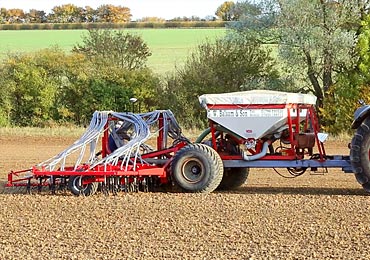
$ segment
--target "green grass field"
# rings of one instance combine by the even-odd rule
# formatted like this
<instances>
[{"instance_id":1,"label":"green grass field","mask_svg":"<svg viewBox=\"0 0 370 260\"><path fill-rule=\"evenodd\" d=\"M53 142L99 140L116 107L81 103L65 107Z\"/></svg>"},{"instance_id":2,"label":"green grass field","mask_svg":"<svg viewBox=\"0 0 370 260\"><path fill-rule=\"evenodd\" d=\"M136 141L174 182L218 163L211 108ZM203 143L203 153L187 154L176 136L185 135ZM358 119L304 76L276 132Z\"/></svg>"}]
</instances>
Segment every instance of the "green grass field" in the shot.
<instances>
[{"instance_id":1,"label":"green grass field","mask_svg":"<svg viewBox=\"0 0 370 260\"><path fill-rule=\"evenodd\" d=\"M195 47L207 39L211 40L225 35L226 29L220 28L215 29L124 29L125 31L141 35L144 40L148 45L152 52L152 56L149 57L148 64L155 72L162 74L174 70L175 66L183 64L187 57ZM83 30L31 30L29 31L0 31L0 58L5 57L8 52L28 52L56 45L69 52L75 44L81 42L81 35L87 31Z\"/></svg>"}]
</instances>

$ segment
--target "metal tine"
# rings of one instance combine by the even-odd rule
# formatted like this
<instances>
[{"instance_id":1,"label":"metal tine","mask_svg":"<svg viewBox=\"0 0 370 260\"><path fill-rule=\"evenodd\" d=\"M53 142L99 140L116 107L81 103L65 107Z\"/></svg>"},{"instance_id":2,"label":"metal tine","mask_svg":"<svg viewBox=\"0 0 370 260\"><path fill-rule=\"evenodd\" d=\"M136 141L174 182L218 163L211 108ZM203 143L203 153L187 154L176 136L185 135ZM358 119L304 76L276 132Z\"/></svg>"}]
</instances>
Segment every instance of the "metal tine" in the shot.
<instances>
[{"instance_id":1,"label":"metal tine","mask_svg":"<svg viewBox=\"0 0 370 260\"><path fill-rule=\"evenodd\" d=\"M113 188L113 195L117 195L118 193L118 186L119 180L118 178L120 177L112 177L113 185L112 190Z\"/></svg>"},{"instance_id":2,"label":"metal tine","mask_svg":"<svg viewBox=\"0 0 370 260\"><path fill-rule=\"evenodd\" d=\"M108 190L109 192L113 192L112 177L108 177Z\"/></svg>"},{"instance_id":3,"label":"metal tine","mask_svg":"<svg viewBox=\"0 0 370 260\"><path fill-rule=\"evenodd\" d=\"M124 178L125 178L125 182L124 189L125 192L129 192L129 179L126 175Z\"/></svg>"},{"instance_id":4,"label":"metal tine","mask_svg":"<svg viewBox=\"0 0 370 260\"><path fill-rule=\"evenodd\" d=\"M144 192L148 192L148 181L147 177L144 177L141 183L142 184L142 188Z\"/></svg>"},{"instance_id":5,"label":"metal tine","mask_svg":"<svg viewBox=\"0 0 370 260\"><path fill-rule=\"evenodd\" d=\"M68 191L67 190L67 177L61 177L60 183L58 187L58 190L64 192Z\"/></svg>"},{"instance_id":6,"label":"metal tine","mask_svg":"<svg viewBox=\"0 0 370 260\"><path fill-rule=\"evenodd\" d=\"M101 184L101 188L104 195L107 196L109 195L109 188L107 183L109 180L109 178L105 176L104 175L104 180Z\"/></svg>"},{"instance_id":7,"label":"metal tine","mask_svg":"<svg viewBox=\"0 0 370 260\"><path fill-rule=\"evenodd\" d=\"M31 194L31 179L29 178L27 183L26 190L28 194Z\"/></svg>"},{"instance_id":8,"label":"metal tine","mask_svg":"<svg viewBox=\"0 0 370 260\"><path fill-rule=\"evenodd\" d=\"M41 193L42 189L42 177L39 178L38 188L37 186L38 192L39 193Z\"/></svg>"},{"instance_id":9,"label":"metal tine","mask_svg":"<svg viewBox=\"0 0 370 260\"><path fill-rule=\"evenodd\" d=\"M50 178L51 185L50 183L50 189L52 194L56 194L56 178L52 176Z\"/></svg>"},{"instance_id":10,"label":"metal tine","mask_svg":"<svg viewBox=\"0 0 370 260\"><path fill-rule=\"evenodd\" d=\"M134 177L134 192L138 192L139 190L139 186L137 177Z\"/></svg>"},{"instance_id":11,"label":"metal tine","mask_svg":"<svg viewBox=\"0 0 370 260\"><path fill-rule=\"evenodd\" d=\"M154 191L154 186L153 177L151 176L149 176L148 181L148 187L150 191Z\"/></svg>"}]
</instances>

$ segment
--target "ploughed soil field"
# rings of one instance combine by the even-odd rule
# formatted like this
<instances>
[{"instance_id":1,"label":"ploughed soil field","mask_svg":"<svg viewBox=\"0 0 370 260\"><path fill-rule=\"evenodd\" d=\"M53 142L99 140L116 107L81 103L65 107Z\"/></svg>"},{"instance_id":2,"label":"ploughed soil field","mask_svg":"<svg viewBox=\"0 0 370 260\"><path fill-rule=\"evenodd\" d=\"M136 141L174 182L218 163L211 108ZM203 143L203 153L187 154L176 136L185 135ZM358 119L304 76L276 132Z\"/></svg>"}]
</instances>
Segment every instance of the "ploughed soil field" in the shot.
<instances>
[{"instance_id":1,"label":"ploughed soil field","mask_svg":"<svg viewBox=\"0 0 370 260\"><path fill-rule=\"evenodd\" d=\"M90 197L75 197L69 193L52 195L46 191L39 194L11 194L3 189L7 172L26 168L45 160L61 151L74 141L70 138L45 138L0 136L0 176L1 182L0 207L0 259L369 259L370 245L370 198L356 181L353 175L343 173L339 170L331 170L327 173L311 173L307 171L304 175L294 179L281 178L272 170L252 169L247 184L236 190L228 192L214 192L210 194L190 194L165 191L154 193L121 193L116 196L105 196L100 193ZM348 154L347 142L332 142L326 144L327 154Z\"/></svg>"}]
</instances>

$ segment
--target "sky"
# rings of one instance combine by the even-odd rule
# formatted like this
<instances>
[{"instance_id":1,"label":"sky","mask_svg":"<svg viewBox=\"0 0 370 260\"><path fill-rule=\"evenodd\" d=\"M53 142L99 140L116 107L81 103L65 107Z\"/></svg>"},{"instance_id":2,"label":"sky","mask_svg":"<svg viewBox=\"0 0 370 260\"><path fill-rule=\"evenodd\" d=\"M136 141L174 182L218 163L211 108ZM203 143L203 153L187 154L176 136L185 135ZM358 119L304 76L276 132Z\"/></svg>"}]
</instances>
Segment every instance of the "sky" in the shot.
<instances>
[{"instance_id":1,"label":"sky","mask_svg":"<svg viewBox=\"0 0 370 260\"><path fill-rule=\"evenodd\" d=\"M187 17L196 16L203 18L210 15L213 16L219 6L227 0L105 0L36 0L0 0L0 7L5 7L6 9L19 8L27 12L31 9L43 10L49 13L54 6L66 4L70 3L80 7L89 6L96 8L103 4L110 4L118 6L119 5L130 8L133 20L139 19L143 17L159 17L169 19L186 16Z\"/></svg>"}]
</instances>

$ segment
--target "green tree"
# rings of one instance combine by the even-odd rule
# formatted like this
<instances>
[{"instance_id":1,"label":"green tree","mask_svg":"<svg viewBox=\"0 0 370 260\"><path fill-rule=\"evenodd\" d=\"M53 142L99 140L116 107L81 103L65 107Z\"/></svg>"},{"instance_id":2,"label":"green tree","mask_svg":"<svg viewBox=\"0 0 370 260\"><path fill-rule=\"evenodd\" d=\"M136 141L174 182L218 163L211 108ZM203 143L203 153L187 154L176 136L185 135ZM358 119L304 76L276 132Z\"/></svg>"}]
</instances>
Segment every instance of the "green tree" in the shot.
<instances>
[{"instance_id":1,"label":"green tree","mask_svg":"<svg viewBox=\"0 0 370 260\"><path fill-rule=\"evenodd\" d=\"M146 62L151 53L147 45L140 36L139 36L121 31L109 30L90 30L88 34L83 36L82 44L76 45L73 50L74 52L83 54L95 63L106 65L114 65L124 69L132 70L139 69L146 67Z\"/></svg>"},{"instance_id":2,"label":"green tree","mask_svg":"<svg viewBox=\"0 0 370 260\"><path fill-rule=\"evenodd\" d=\"M357 71L362 77L362 81L361 83L366 85L370 85L370 15L366 15L361 22L361 26L359 30L357 49L357 50L359 54L359 58L357 67Z\"/></svg>"},{"instance_id":3,"label":"green tree","mask_svg":"<svg viewBox=\"0 0 370 260\"><path fill-rule=\"evenodd\" d=\"M158 103L162 104L163 108L169 108L173 110L183 125L187 127L204 127L205 111L199 107L198 96L207 93L217 93L239 91L254 88L262 88L278 81L278 73L273 69L274 65L274 61L270 56L270 51L256 43L247 41L245 39L233 37L229 39L218 39L215 43L207 42L199 45L197 49L187 60L183 68L178 68L175 74L167 78L165 87L163 91L165 97L159 96L160 100Z\"/></svg>"},{"instance_id":4,"label":"green tree","mask_svg":"<svg viewBox=\"0 0 370 260\"><path fill-rule=\"evenodd\" d=\"M232 10L236 17L237 17L237 21L231 23L230 28L237 32L237 33L250 40L259 42L261 44L279 44L279 29L277 25L277 20L280 10L276 0L264 0L257 3L249 1L239 2L236 3Z\"/></svg>"},{"instance_id":5,"label":"green tree","mask_svg":"<svg viewBox=\"0 0 370 260\"><path fill-rule=\"evenodd\" d=\"M1 69L2 75L1 82L6 85L7 97L11 102L11 107L7 106L8 118L11 123L20 126L41 126L53 119L53 109L55 97L58 87L58 82L49 67L50 62L55 63L55 55L41 51L40 52L20 55L13 54L9 56L3 64ZM57 65L54 69L58 69Z\"/></svg>"},{"instance_id":6,"label":"green tree","mask_svg":"<svg viewBox=\"0 0 370 260\"><path fill-rule=\"evenodd\" d=\"M235 16L233 12L233 7L234 9L235 3L232 1L226 1L218 7L215 13L216 16L220 19L224 21L230 21L237 20L238 17Z\"/></svg>"},{"instance_id":7,"label":"green tree","mask_svg":"<svg viewBox=\"0 0 370 260\"><path fill-rule=\"evenodd\" d=\"M361 26L358 31L358 39L356 48L356 52L359 57L357 64L353 69L341 72L338 76L338 80L328 91L331 93L325 101L323 109L321 111L323 118L326 123L325 130L335 134L351 130L349 127L353 119L353 113L360 105L358 101L362 100L368 104L370 104L370 28L370 16L367 15L362 18Z\"/></svg>"},{"instance_id":8,"label":"green tree","mask_svg":"<svg viewBox=\"0 0 370 260\"><path fill-rule=\"evenodd\" d=\"M11 124L11 114L13 106L11 95L13 92L14 94L14 89L15 85L13 84L8 84L8 76L9 72L7 67L2 64L0 66L0 102L1 106L0 107L0 126L7 126Z\"/></svg>"},{"instance_id":9,"label":"green tree","mask_svg":"<svg viewBox=\"0 0 370 260\"><path fill-rule=\"evenodd\" d=\"M94 75L94 71L91 67L86 57L81 54L72 53L68 55L61 53L63 56L54 61L56 67L61 65L62 71L58 71L57 69L53 69L53 64L50 65L51 71L55 71L55 75L59 75L56 79L60 79L58 87L58 93L56 97L53 113L54 113L54 120L58 122L70 122L81 125L89 121L93 112L89 102L89 96L91 92L89 89L89 83L91 75Z\"/></svg>"},{"instance_id":10,"label":"green tree","mask_svg":"<svg viewBox=\"0 0 370 260\"><path fill-rule=\"evenodd\" d=\"M260 11L255 14L250 12L240 17L240 22L235 24L234 28L252 38L257 39L262 43L266 38L268 43L274 42L278 45L280 58L285 65L283 70L297 79L297 89L305 87L315 93L318 99L318 105L322 108L325 97L330 94L329 90L338 80L338 72L344 71L353 67L355 63L354 54L354 48L356 40L356 33L361 18L366 7L365 1L334 1L316 0L312 1L296 0L264 0L255 5ZM245 1L248 6L254 5L249 1ZM263 36L270 35L270 37Z\"/></svg>"},{"instance_id":11,"label":"green tree","mask_svg":"<svg viewBox=\"0 0 370 260\"><path fill-rule=\"evenodd\" d=\"M87 92L86 82L88 78L89 70L86 59L83 55L69 54L68 55L58 48L51 48L25 54L11 54L2 61L0 68L0 93L2 104L0 111L0 124L6 121L6 124L21 126L45 126L52 122L77 122L74 112L78 110L73 107L80 105L85 106L84 99L78 99L78 96L71 97L71 102L65 99L65 93L71 89L83 88L82 92Z\"/></svg>"},{"instance_id":12,"label":"green tree","mask_svg":"<svg viewBox=\"0 0 370 260\"><path fill-rule=\"evenodd\" d=\"M113 65L103 67L85 60L84 64L81 64L80 68L69 67L63 85L62 90L58 98L59 116L66 121L72 120L78 124L87 124L91 118L92 113L96 110L111 110L123 112L131 109L129 99L133 97L137 97L140 111L148 111L158 108L154 102L157 93L155 91L160 82L158 78L148 69L134 70L126 70Z\"/></svg>"},{"instance_id":13,"label":"green tree","mask_svg":"<svg viewBox=\"0 0 370 260\"><path fill-rule=\"evenodd\" d=\"M147 111L157 108L155 101L158 94L155 92L160 82L158 78L146 66L146 60L150 53L148 47L139 36L129 34L125 34L121 31L105 30L95 30L84 36L82 45L75 47L73 53L78 56L84 57L83 65L78 69L71 67L68 71L67 81L60 102L64 107L63 111L72 116L74 121L80 124L85 123L90 119L92 113L96 110L106 110L127 111L129 107L129 99L135 96L138 100L138 105L141 111ZM78 105L74 100L81 100Z\"/></svg>"}]
</instances>

